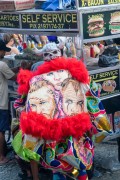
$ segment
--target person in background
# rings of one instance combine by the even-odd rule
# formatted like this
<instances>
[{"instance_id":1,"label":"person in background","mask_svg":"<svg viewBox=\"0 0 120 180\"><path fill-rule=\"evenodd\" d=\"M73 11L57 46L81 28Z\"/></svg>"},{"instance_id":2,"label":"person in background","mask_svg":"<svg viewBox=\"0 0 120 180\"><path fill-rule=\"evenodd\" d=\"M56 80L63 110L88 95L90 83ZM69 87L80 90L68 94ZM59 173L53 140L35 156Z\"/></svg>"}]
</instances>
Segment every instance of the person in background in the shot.
<instances>
[{"instance_id":1,"label":"person in background","mask_svg":"<svg viewBox=\"0 0 120 180\"><path fill-rule=\"evenodd\" d=\"M6 52L5 56L6 55L9 55L14 54L18 55L20 53L18 49L16 48L18 47L14 47L18 44L15 44L15 42L14 35L12 34L4 34L3 37L3 41L5 42L6 46L7 47L11 49L11 51L10 52Z\"/></svg>"},{"instance_id":2,"label":"person in background","mask_svg":"<svg viewBox=\"0 0 120 180\"><path fill-rule=\"evenodd\" d=\"M48 38L46 37L48 36L40 36L40 40L43 46L49 42Z\"/></svg>"},{"instance_id":3,"label":"person in background","mask_svg":"<svg viewBox=\"0 0 120 180\"><path fill-rule=\"evenodd\" d=\"M15 68L12 70L10 69L6 63L1 60L4 58L6 52L10 52L12 50L6 46L5 42L1 39L0 40L0 165L4 164L8 162L8 159L6 158L4 153L5 149L6 142L5 139L5 131L8 130L9 130L9 126L8 109L8 84L7 80L9 79L12 80L16 80L16 74L19 70L19 67Z\"/></svg>"},{"instance_id":4,"label":"person in background","mask_svg":"<svg viewBox=\"0 0 120 180\"><path fill-rule=\"evenodd\" d=\"M6 52L10 52L11 50L10 48L6 46L5 42L1 39L0 40L0 165L2 165L8 162L10 160L5 157L5 150L6 146L5 135L5 131L9 130L10 128L9 120L8 115L9 117L8 108L8 80L16 80L17 78L17 74L19 71L20 67L16 67L12 69L10 69L6 63L2 61L6 53ZM31 63L28 63L24 61L22 61L21 64L21 68L26 69L30 69L31 67Z\"/></svg>"},{"instance_id":5,"label":"person in background","mask_svg":"<svg viewBox=\"0 0 120 180\"><path fill-rule=\"evenodd\" d=\"M31 35L28 35L27 40L28 41L33 41L36 45L40 42L42 43L42 47L43 46L49 42L48 38L47 37L47 36Z\"/></svg>"},{"instance_id":6,"label":"person in background","mask_svg":"<svg viewBox=\"0 0 120 180\"><path fill-rule=\"evenodd\" d=\"M13 34L13 39L14 37L15 43L17 43L19 45L23 43L23 38L21 34Z\"/></svg>"}]
</instances>

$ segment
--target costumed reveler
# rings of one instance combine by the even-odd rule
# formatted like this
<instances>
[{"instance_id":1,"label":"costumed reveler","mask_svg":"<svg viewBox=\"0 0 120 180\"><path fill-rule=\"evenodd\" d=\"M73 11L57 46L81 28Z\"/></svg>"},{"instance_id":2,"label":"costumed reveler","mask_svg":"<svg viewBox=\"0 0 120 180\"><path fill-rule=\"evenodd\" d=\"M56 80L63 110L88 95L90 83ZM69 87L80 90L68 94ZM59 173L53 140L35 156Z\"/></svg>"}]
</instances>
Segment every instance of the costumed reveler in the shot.
<instances>
[{"instance_id":1,"label":"costumed reveler","mask_svg":"<svg viewBox=\"0 0 120 180\"><path fill-rule=\"evenodd\" d=\"M20 103L17 99L16 104L16 109L22 105L25 109L20 116L20 130L14 138L13 143L12 142L15 151L19 156L21 158L29 162L29 161L33 160L41 164L45 168L50 169L59 176L69 176L74 179L83 180L87 180L87 175L86 170L89 170L92 166L94 154L94 146L92 140L93 136L96 142L101 142L106 136L111 133L109 121L107 117L104 109L100 100L97 96L98 92L97 87L94 82L91 81L87 70L83 63L74 58L68 58L60 57L60 49L53 43L44 46L42 53L45 61L46 62L35 71L21 70L18 76L18 80L19 86L18 91L22 98ZM24 101L25 97L27 101Z\"/></svg>"}]
</instances>

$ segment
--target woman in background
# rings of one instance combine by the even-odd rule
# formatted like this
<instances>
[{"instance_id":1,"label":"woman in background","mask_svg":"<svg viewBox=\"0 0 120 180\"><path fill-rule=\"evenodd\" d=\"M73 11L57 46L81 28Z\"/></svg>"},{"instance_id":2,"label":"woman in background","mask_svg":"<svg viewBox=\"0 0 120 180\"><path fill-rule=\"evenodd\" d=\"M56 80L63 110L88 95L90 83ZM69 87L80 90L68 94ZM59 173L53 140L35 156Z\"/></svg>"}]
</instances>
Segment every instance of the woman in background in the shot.
<instances>
[{"instance_id":1,"label":"woman in background","mask_svg":"<svg viewBox=\"0 0 120 180\"><path fill-rule=\"evenodd\" d=\"M6 53L6 55L18 54L17 55L20 53L16 46L14 36L13 34L4 34L3 37L3 39L5 43L8 48L11 48L11 51Z\"/></svg>"}]
</instances>

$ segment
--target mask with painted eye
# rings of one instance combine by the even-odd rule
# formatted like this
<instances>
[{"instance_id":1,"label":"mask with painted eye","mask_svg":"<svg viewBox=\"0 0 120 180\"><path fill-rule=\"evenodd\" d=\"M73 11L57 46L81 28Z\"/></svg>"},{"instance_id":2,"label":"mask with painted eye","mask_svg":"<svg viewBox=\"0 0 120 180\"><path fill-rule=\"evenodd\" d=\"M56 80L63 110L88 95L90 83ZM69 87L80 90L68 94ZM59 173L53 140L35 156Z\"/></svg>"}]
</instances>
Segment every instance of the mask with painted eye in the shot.
<instances>
[{"instance_id":1,"label":"mask with painted eye","mask_svg":"<svg viewBox=\"0 0 120 180\"><path fill-rule=\"evenodd\" d=\"M45 61L49 61L58 57L61 57L60 45L59 45L55 43L49 43L45 45L41 50L35 49L32 51L39 56L43 56L43 60Z\"/></svg>"},{"instance_id":2,"label":"mask with painted eye","mask_svg":"<svg viewBox=\"0 0 120 180\"><path fill-rule=\"evenodd\" d=\"M61 51L58 49L48 52L43 53L43 57L44 61L49 61L56 58L61 56Z\"/></svg>"}]
</instances>

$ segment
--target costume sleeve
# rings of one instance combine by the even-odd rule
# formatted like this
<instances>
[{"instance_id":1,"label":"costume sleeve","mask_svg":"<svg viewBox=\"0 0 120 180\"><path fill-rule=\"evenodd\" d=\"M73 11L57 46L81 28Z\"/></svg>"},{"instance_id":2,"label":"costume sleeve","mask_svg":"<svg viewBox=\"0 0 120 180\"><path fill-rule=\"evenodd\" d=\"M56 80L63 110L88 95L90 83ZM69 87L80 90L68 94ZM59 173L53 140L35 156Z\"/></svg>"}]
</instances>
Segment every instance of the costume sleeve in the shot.
<instances>
[{"instance_id":1,"label":"costume sleeve","mask_svg":"<svg viewBox=\"0 0 120 180\"><path fill-rule=\"evenodd\" d=\"M2 62L2 66L1 67L3 68L0 69L2 74L4 75L6 79L11 79L15 74L14 73L8 66L5 62Z\"/></svg>"},{"instance_id":2,"label":"costume sleeve","mask_svg":"<svg viewBox=\"0 0 120 180\"><path fill-rule=\"evenodd\" d=\"M21 96L15 100L14 105L14 107L16 111L16 113L18 117L19 118L22 111L25 111L26 95L23 95Z\"/></svg>"},{"instance_id":3,"label":"costume sleeve","mask_svg":"<svg viewBox=\"0 0 120 180\"><path fill-rule=\"evenodd\" d=\"M92 136L94 133L95 137L95 142L101 142L106 136L111 134L112 132L111 128L110 123L105 110L101 101L98 96L99 94L98 89L96 83L91 80L90 84L90 88L86 95L87 101L87 108L89 113L91 117L91 120L93 124L92 132Z\"/></svg>"},{"instance_id":4,"label":"costume sleeve","mask_svg":"<svg viewBox=\"0 0 120 180\"><path fill-rule=\"evenodd\" d=\"M14 104L14 108L16 111L16 117L12 118L11 127L11 129L13 137L16 135L19 129L20 117L21 113L26 110L25 109L26 96L23 96L19 97L19 98L15 100Z\"/></svg>"},{"instance_id":5,"label":"costume sleeve","mask_svg":"<svg viewBox=\"0 0 120 180\"><path fill-rule=\"evenodd\" d=\"M23 95L19 97L15 100L14 104L14 108L17 109L17 108L25 106L26 98L26 97L27 96Z\"/></svg>"}]
</instances>

